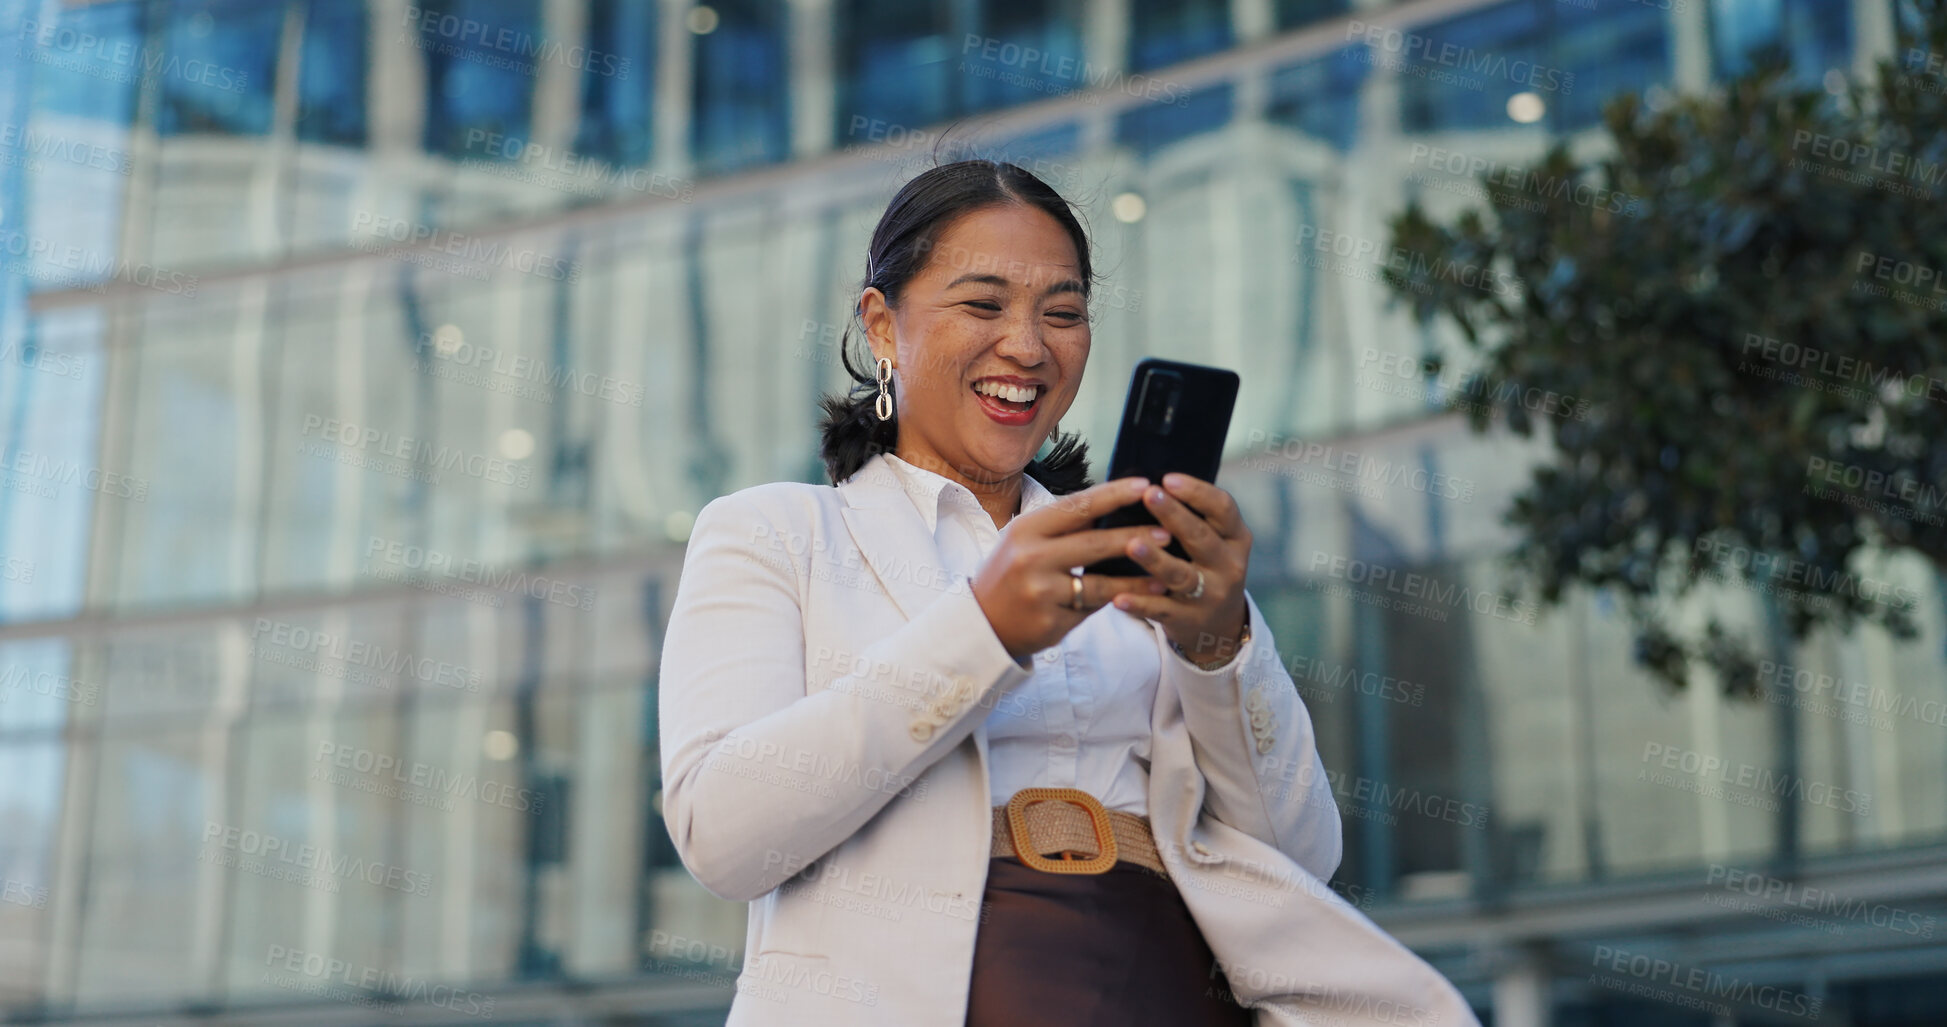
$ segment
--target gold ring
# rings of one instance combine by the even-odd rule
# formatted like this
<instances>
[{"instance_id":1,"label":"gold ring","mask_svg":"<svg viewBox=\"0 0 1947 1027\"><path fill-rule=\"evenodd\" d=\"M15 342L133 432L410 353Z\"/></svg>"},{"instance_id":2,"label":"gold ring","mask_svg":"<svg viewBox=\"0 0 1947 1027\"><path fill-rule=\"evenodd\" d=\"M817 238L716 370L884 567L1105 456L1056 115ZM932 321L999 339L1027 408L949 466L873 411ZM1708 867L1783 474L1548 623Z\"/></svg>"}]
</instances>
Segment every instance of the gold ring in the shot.
<instances>
[{"instance_id":1,"label":"gold ring","mask_svg":"<svg viewBox=\"0 0 1947 1027\"><path fill-rule=\"evenodd\" d=\"M1085 609L1083 603L1083 582L1081 573L1077 570L1071 569L1072 595L1070 607L1078 612Z\"/></svg>"}]
</instances>

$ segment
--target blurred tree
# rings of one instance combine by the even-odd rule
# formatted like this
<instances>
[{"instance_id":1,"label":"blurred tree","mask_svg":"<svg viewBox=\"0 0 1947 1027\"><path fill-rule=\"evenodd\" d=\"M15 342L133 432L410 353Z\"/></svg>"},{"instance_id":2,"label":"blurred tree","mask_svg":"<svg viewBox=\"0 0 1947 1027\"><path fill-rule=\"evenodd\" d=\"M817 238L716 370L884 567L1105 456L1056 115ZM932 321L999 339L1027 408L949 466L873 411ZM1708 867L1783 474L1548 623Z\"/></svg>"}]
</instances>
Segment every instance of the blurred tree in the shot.
<instances>
[{"instance_id":1,"label":"blurred tree","mask_svg":"<svg viewBox=\"0 0 1947 1027\"><path fill-rule=\"evenodd\" d=\"M1470 209L1443 225L1413 204L1395 219L1387 285L1423 319L1449 318L1482 361L1455 401L1478 433L1496 418L1524 437L1545 424L1554 446L1505 515L1521 537L1511 555L1521 587L1552 607L1573 583L1622 596L1635 629L1637 662L1670 685L1683 688L1696 661L1714 669L1726 693L1758 694L1757 641L1727 627L1714 610L1693 623L1673 612L1700 581L1733 580L1772 596L1793 641L1824 625L1847 631L1863 619L1910 640L1919 593L1862 572L1860 556L1909 551L1947 570L1947 172L1947 0L1908 0L1895 54L1863 82L1830 72L1821 88L1797 82L1779 54L1762 55L1749 73L1704 95L1647 105L1636 94L1617 97L1603 111L1614 153L1582 163L1560 142L1530 169L1490 169L1483 179L1491 210ZM1533 403L1548 392L1580 402Z\"/></svg>"}]
</instances>

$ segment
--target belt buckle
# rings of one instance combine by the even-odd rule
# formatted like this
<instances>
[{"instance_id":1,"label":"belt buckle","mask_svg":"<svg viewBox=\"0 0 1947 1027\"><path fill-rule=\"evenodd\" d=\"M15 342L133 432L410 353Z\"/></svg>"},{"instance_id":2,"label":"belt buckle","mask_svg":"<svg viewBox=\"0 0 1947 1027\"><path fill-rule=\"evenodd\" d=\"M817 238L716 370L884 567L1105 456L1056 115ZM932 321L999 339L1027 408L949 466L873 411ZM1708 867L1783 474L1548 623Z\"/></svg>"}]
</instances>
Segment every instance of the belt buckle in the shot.
<instances>
[{"instance_id":1,"label":"belt buckle","mask_svg":"<svg viewBox=\"0 0 1947 1027\"><path fill-rule=\"evenodd\" d=\"M1117 846L1108 812L1096 798L1085 791L1073 788L1031 787L1018 790L1007 802L1007 816L1017 857L1026 865L1043 872L1062 874L1101 874L1113 867L1118 858ZM1090 814L1099 853L1093 857L1077 859L1064 855L1061 859L1050 859L1037 852L1028 833L1025 812L1027 806L1040 801L1065 801L1081 806Z\"/></svg>"}]
</instances>

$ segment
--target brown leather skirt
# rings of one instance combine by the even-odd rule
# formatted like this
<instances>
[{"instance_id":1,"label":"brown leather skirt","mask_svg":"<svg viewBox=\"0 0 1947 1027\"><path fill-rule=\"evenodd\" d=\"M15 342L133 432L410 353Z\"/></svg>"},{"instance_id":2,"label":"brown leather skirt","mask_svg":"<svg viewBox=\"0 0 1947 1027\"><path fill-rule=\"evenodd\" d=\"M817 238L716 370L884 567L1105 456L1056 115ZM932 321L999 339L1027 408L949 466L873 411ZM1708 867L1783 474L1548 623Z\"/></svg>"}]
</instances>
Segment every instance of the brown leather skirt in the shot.
<instances>
[{"instance_id":1,"label":"brown leather skirt","mask_svg":"<svg viewBox=\"0 0 1947 1027\"><path fill-rule=\"evenodd\" d=\"M1253 1013L1232 1001L1226 980L1174 884L1167 878L1128 862L1118 863L1103 874L1052 874L1032 869L1012 855L991 858L976 941L966 1027L1015 1027L1044 1024L1075 1027L1250 1027Z\"/></svg>"}]
</instances>

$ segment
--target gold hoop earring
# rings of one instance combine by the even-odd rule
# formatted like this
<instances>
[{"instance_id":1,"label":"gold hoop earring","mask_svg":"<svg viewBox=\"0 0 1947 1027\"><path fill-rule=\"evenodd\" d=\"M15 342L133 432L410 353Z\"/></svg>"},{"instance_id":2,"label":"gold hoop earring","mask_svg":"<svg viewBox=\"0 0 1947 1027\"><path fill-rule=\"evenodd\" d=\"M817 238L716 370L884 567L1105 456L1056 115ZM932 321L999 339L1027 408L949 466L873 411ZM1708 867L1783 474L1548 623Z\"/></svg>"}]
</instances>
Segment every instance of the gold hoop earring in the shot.
<instances>
[{"instance_id":1,"label":"gold hoop earring","mask_svg":"<svg viewBox=\"0 0 1947 1027\"><path fill-rule=\"evenodd\" d=\"M893 406L889 389L891 382L892 365L890 359L881 356L878 360L878 391L875 407L877 418L883 422L891 419L893 412Z\"/></svg>"}]
</instances>

